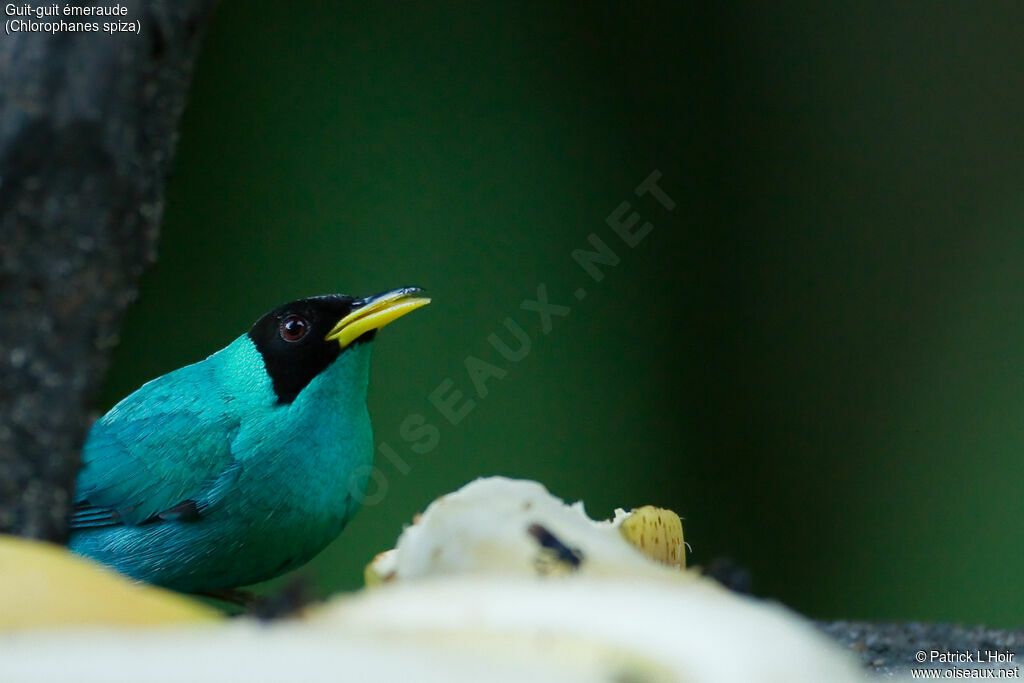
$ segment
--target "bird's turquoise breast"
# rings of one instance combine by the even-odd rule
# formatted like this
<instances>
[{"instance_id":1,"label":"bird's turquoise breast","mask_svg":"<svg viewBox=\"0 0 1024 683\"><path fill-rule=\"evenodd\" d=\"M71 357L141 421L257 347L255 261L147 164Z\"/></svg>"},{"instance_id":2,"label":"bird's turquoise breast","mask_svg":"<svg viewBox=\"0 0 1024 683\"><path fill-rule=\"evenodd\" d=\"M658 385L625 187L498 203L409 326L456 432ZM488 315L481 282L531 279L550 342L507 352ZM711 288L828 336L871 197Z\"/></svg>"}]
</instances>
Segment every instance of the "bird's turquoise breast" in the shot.
<instances>
[{"instance_id":1,"label":"bird's turquoise breast","mask_svg":"<svg viewBox=\"0 0 1024 683\"><path fill-rule=\"evenodd\" d=\"M276 573L305 562L321 550L340 533L348 519L356 510L366 486L366 473L373 456L372 430L366 405L370 344L362 344L340 357L329 369L322 373L289 405L275 405L259 420L248 420L236 439L236 450L243 455L237 493L225 507L224 514L231 518L249 520L245 528L236 531L255 548L265 548L266 554L274 556ZM281 549L286 546L288 557L280 559Z\"/></svg>"}]
</instances>

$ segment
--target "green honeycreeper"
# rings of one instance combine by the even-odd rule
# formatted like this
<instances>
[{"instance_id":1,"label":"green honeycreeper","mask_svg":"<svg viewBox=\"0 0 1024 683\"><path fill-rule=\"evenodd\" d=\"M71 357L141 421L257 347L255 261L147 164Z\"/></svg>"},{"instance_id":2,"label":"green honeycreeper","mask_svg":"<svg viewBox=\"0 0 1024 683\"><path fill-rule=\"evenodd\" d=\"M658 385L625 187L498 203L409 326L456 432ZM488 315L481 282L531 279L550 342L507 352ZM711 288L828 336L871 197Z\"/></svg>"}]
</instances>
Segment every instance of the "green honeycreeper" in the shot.
<instances>
[{"instance_id":1,"label":"green honeycreeper","mask_svg":"<svg viewBox=\"0 0 1024 683\"><path fill-rule=\"evenodd\" d=\"M270 579L306 563L337 536L358 507L366 487L373 456L372 432L366 401L372 339L379 328L429 302L417 288L404 288L365 298L336 294L298 300L279 307L260 318L247 333L204 360L151 380L98 419L86 439L70 522L70 548L140 580L185 592L218 592Z\"/></svg>"}]
</instances>

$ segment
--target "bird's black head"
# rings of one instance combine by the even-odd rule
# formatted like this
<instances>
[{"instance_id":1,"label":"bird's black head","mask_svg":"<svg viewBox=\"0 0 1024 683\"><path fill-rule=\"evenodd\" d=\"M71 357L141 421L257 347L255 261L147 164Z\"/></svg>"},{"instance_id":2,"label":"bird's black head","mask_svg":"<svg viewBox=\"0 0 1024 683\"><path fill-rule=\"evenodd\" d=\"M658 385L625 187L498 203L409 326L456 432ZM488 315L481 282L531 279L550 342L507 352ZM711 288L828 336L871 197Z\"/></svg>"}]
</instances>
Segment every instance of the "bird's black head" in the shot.
<instances>
[{"instance_id":1,"label":"bird's black head","mask_svg":"<svg viewBox=\"0 0 1024 683\"><path fill-rule=\"evenodd\" d=\"M429 299L413 296L421 290L417 288L404 288L365 298L336 294L300 299L278 307L261 317L247 334L261 355L279 403L290 404L306 386L347 348L371 340L379 328L406 313L428 303Z\"/></svg>"},{"instance_id":2,"label":"bird's black head","mask_svg":"<svg viewBox=\"0 0 1024 683\"><path fill-rule=\"evenodd\" d=\"M279 403L290 403L306 385L337 358L342 350L337 341L325 339L337 322L352 312L357 299L346 295L327 295L297 300L278 307L261 317L251 328L248 335L262 356ZM374 330L366 334L366 340L372 338Z\"/></svg>"}]
</instances>

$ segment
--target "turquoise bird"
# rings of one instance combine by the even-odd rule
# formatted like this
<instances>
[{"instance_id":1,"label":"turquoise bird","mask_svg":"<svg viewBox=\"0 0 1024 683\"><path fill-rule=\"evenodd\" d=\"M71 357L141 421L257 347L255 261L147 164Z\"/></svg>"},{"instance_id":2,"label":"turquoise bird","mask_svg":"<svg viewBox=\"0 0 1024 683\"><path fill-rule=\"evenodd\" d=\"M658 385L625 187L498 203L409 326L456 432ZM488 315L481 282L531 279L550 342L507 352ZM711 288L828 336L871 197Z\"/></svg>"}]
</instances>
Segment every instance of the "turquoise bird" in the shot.
<instances>
[{"instance_id":1,"label":"turquoise bird","mask_svg":"<svg viewBox=\"0 0 1024 683\"><path fill-rule=\"evenodd\" d=\"M416 288L404 288L365 298L334 294L298 300L279 307L260 318L247 333L204 360L154 379L121 401L95 423L87 437L70 520L70 548L137 579L184 592L213 594L269 579L304 564L335 539L358 508L365 490L373 458L372 430L366 403L372 339L379 328L431 301Z\"/></svg>"}]
</instances>

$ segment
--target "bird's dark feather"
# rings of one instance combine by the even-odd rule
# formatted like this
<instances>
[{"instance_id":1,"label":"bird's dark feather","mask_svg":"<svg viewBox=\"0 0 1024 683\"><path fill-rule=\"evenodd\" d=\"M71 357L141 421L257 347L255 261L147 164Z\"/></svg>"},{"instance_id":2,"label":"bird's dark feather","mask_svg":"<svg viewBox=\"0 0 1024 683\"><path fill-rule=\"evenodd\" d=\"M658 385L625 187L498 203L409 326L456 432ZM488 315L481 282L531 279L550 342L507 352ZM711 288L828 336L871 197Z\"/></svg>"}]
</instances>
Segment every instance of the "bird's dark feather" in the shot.
<instances>
[{"instance_id":1,"label":"bird's dark feather","mask_svg":"<svg viewBox=\"0 0 1024 683\"><path fill-rule=\"evenodd\" d=\"M123 521L117 511L85 504L79 504L74 506L70 516L69 523L70 529L96 528L123 524Z\"/></svg>"}]
</instances>

